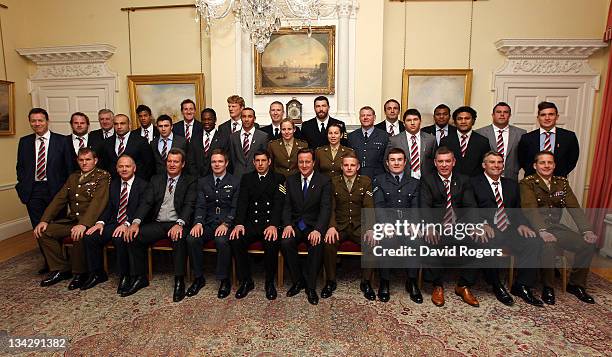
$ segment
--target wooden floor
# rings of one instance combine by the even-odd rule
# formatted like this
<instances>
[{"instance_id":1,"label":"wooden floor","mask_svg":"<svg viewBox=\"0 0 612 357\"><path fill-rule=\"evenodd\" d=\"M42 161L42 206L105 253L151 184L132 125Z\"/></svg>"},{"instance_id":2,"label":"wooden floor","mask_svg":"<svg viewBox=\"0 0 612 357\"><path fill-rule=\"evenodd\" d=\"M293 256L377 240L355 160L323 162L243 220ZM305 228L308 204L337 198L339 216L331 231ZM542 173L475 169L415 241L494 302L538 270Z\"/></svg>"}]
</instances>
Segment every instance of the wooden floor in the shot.
<instances>
[{"instance_id":1,"label":"wooden floor","mask_svg":"<svg viewBox=\"0 0 612 357\"><path fill-rule=\"evenodd\" d=\"M37 244L32 234L32 230L22 234L0 241L0 263L21 254L37 248ZM593 261L593 266L601 267L604 266L612 266L612 259L603 257L598 254L596 254ZM592 272L607 279L607 280L612 281L612 268L591 268Z\"/></svg>"}]
</instances>

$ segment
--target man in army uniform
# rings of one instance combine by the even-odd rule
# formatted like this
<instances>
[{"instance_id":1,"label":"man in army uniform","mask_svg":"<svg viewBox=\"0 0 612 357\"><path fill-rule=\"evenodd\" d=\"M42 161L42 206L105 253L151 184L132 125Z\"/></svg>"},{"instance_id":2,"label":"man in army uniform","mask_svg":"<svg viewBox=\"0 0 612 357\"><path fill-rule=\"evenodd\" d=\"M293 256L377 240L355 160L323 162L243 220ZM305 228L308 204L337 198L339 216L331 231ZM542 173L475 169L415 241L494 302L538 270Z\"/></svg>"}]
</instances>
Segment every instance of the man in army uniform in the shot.
<instances>
[{"instance_id":1,"label":"man in army uniform","mask_svg":"<svg viewBox=\"0 0 612 357\"><path fill-rule=\"evenodd\" d=\"M592 258L595 252L597 237L593 232L569 184L567 178L553 175L555 168L555 156L549 151L540 151L535 157L533 166L536 173L525 178L520 182L521 202L522 209L527 209L526 216L531 222L533 228L538 231L540 236L544 242L542 253L542 279L543 287L542 300L551 306L556 302L553 288L554 276L554 261L558 247L575 252L574 266L566 290L584 302L593 304L594 300L586 291L586 282ZM574 231L560 223L563 208L567 208L580 233Z\"/></svg>"},{"instance_id":2,"label":"man in army uniform","mask_svg":"<svg viewBox=\"0 0 612 357\"><path fill-rule=\"evenodd\" d=\"M362 229L362 208L374 208L371 179L367 176L357 175L359 168L359 161L354 153L350 153L342 159L342 169L343 175L332 177L332 208L329 226L324 238L324 252L323 259L327 280L326 284L321 292L321 298L331 297L336 287L336 260L338 248L342 240L349 240L357 244L361 243ZM360 287L365 297L369 300L375 300L376 296L370 284L372 269L363 269L362 274L362 280Z\"/></svg>"},{"instance_id":3,"label":"man in army uniform","mask_svg":"<svg viewBox=\"0 0 612 357\"><path fill-rule=\"evenodd\" d=\"M236 212L240 179L228 173L227 168L229 162L227 153L221 149L214 149L211 154L211 175L198 179L197 200L195 210L194 225L187 239L190 259L195 278L193 283L187 291L187 296L195 296L205 284L203 272L204 254L202 250L205 242L214 239L217 252L216 276L220 283L217 297L222 299L228 296L231 290L230 270L231 260L231 249L228 238Z\"/></svg>"},{"instance_id":4,"label":"man in army uniform","mask_svg":"<svg viewBox=\"0 0 612 357\"><path fill-rule=\"evenodd\" d=\"M298 172L297 161L297 153L300 149L309 147L307 143L308 142L295 138L296 127L292 120L293 119L285 119L280 122L281 132L281 138L269 142L267 147L271 157L274 172L281 174L286 178Z\"/></svg>"},{"instance_id":5,"label":"man in army uniform","mask_svg":"<svg viewBox=\"0 0 612 357\"><path fill-rule=\"evenodd\" d=\"M387 158L387 166L390 172L376 176L373 181L374 202L377 209L377 222L382 223L393 223L399 219L405 219L410 218L403 215L401 210L410 210L418 207L419 203L419 180L411 177L410 173L406 171L407 161L406 154L401 148L391 148L388 153ZM406 269L407 277L405 288L412 300L419 304L423 302L422 295L418 286L418 263L412 262L410 268ZM380 282L378 296L381 301L386 302L390 299L389 285L390 273L389 268L380 268Z\"/></svg>"},{"instance_id":6,"label":"man in army uniform","mask_svg":"<svg viewBox=\"0 0 612 357\"><path fill-rule=\"evenodd\" d=\"M39 240L43 253L47 258L51 274L41 282L41 286L51 286L76 274L68 287L69 291L80 288L86 280L87 267L82 239L87 229L94 225L107 204L109 192L110 173L95 167L98 161L96 153L90 148L84 147L79 150L78 157L79 171L70 175L62 188L56 195L44 212L40 222L34 229L34 236ZM71 265L63 255L62 248L62 241L66 236L70 236L73 242L71 257ZM69 208L69 213L67 217L56 221L52 221L67 204Z\"/></svg>"},{"instance_id":7,"label":"man in army uniform","mask_svg":"<svg viewBox=\"0 0 612 357\"><path fill-rule=\"evenodd\" d=\"M236 258L236 268L241 285L236 293L236 298L240 299L247 296L248 292L255 287L252 279L248 255L249 245L256 240L262 240L264 251L265 287L266 299L271 300L276 299L277 293L274 283L277 266L280 241L278 231L283 208L286 191L284 185L285 177L279 173L273 172L270 168L271 162L270 155L267 151L261 150L254 154L254 165L256 171L243 175L241 180L235 226L230 235L230 244Z\"/></svg>"}]
</instances>

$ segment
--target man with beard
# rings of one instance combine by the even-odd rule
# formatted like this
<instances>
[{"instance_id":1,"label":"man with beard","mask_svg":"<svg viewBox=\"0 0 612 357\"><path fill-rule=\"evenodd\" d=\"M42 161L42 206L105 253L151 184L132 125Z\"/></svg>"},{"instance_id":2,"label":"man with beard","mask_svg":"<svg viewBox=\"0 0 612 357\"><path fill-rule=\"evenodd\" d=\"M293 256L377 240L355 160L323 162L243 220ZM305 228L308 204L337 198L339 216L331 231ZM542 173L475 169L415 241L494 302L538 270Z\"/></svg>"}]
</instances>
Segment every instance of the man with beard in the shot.
<instances>
[{"instance_id":1,"label":"man with beard","mask_svg":"<svg viewBox=\"0 0 612 357\"><path fill-rule=\"evenodd\" d=\"M302 125L302 136L307 142L310 148L315 149L321 146L328 144L327 135L327 129L329 124L334 123L338 124L341 128L342 139L341 144L348 147L348 143L346 139L346 128L344 122L329 116L329 101L327 97L323 96L315 97L314 104L314 108L316 117L306 121Z\"/></svg>"}]
</instances>

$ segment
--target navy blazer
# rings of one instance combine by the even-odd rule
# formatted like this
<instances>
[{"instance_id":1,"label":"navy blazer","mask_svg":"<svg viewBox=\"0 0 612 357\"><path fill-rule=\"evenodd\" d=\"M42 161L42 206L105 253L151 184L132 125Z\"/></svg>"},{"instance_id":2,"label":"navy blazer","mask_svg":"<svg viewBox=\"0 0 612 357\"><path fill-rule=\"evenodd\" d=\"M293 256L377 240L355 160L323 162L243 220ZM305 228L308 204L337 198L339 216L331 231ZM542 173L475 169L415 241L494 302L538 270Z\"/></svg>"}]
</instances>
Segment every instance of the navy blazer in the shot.
<instances>
[{"instance_id":1,"label":"navy blazer","mask_svg":"<svg viewBox=\"0 0 612 357\"><path fill-rule=\"evenodd\" d=\"M46 167L46 173L50 196L53 197L62 187L70 174L72 156L71 158L72 147L68 147L65 136L51 132L48 147ZM29 202L35 180L35 167L37 159L35 149L35 142L36 134L31 134L20 138L18 146L16 169L17 181L15 188L22 203L26 204Z\"/></svg>"},{"instance_id":2,"label":"navy blazer","mask_svg":"<svg viewBox=\"0 0 612 357\"><path fill-rule=\"evenodd\" d=\"M501 177L501 193L511 227L517 227L520 225L528 225L527 221L523 214L521 208L520 191L518 182L509 178ZM474 190L474 194L478 208L486 208L490 209L481 211L481 216L488 220L488 221L493 228L494 217L495 213L498 208L494 192L487 179L484 174L471 178L471 183Z\"/></svg>"},{"instance_id":3,"label":"navy blazer","mask_svg":"<svg viewBox=\"0 0 612 357\"><path fill-rule=\"evenodd\" d=\"M489 142L487 138L473 131L472 130L469 140L465 157L461 156L460 142L457 134L447 136L441 140L440 147L445 146L453 151L456 160L456 164L453 172L471 177L479 175L483 172L482 165L482 161L485 154L491 150Z\"/></svg>"},{"instance_id":4,"label":"navy blazer","mask_svg":"<svg viewBox=\"0 0 612 357\"><path fill-rule=\"evenodd\" d=\"M104 138L103 133L103 129L97 129L90 132L89 131L88 142L88 147L92 148L99 156L100 154L100 149L105 139Z\"/></svg>"},{"instance_id":5,"label":"navy blazer","mask_svg":"<svg viewBox=\"0 0 612 357\"><path fill-rule=\"evenodd\" d=\"M204 153L204 139L205 131L199 136L193 137L188 146L188 151L187 168L190 175L197 177L204 177L211 174L211 167L210 158L211 154L214 149L221 149L229 154L230 140L229 136L224 134L220 130L216 130L214 135L211 140L209 149L207 153ZM228 171L232 167L228 166Z\"/></svg>"},{"instance_id":6,"label":"navy blazer","mask_svg":"<svg viewBox=\"0 0 612 357\"><path fill-rule=\"evenodd\" d=\"M558 127L556 129L554 153L556 166L553 175L566 177L571 173L576 166L579 156L579 144L576 136L574 132ZM540 151L540 129L536 129L522 136L518 146L518 153L520 165L524 169L526 177L535 173L533 165L535 155Z\"/></svg>"},{"instance_id":7,"label":"navy blazer","mask_svg":"<svg viewBox=\"0 0 612 357\"><path fill-rule=\"evenodd\" d=\"M301 129L302 138L307 141L309 148L315 149L321 146L328 145L327 132L321 133L320 124L319 120L317 118L313 118L306 121L302 124ZM346 135L346 128L345 123L335 118L329 117L328 124L339 124L342 128L341 132L342 134L341 145L345 146L349 146L348 141Z\"/></svg>"},{"instance_id":8,"label":"navy blazer","mask_svg":"<svg viewBox=\"0 0 612 357\"><path fill-rule=\"evenodd\" d=\"M122 181L120 177L111 180L109 195L109 200L107 205L99 220L104 222L106 227L112 225L116 226L118 223L117 219L118 219L120 196L122 188ZM127 216L126 221L131 222L135 217L136 211L143 200L148 188L148 183L144 180L136 176L132 184L128 198L128 203L126 212Z\"/></svg>"},{"instance_id":9,"label":"navy blazer","mask_svg":"<svg viewBox=\"0 0 612 357\"><path fill-rule=\"evenodd\" d=\"M433 125L426 126L421 128L421 131L428 133L432 135L437 138L436 134L436 130L438 130L436 124L431 124ZM457 135L457 130L455 126L454 126L449 123L448 126L448 135ZM436 143L440 146L440 144L436 139Z\"/></svg>"},{"instance_id":10,"label":"navy blazer","mask_svg":"<svg viewBox=\"0 0 612 357\"><path fill-rule=\"evenodd\" d=\"M284 204L282 222L283 226L293 225L295 230L300 219L303 219L308 228L316 230L323 235L327 231L331 214L331 181L329 177L315 171L308 186L306 200L304 200L302 188L301 172L288 177L286 183L286 189L287 193Z\"/></svg>"},{"instance_id":11,"label":"navy blazer","mask_svg":"<svg viewBox=\"0 0 612 357\"><path fill-rule=\"evenodd\" d=\"M155 163L151 147L143 137L130 133L128 140L125 146L124 154L128 155L133 158L137 166L136 175L148 181L155 172ZM100 155L102 160L102 168L109 172L113 178L118 177L116 166L118 158L115 148L116 134L103 141L100 151Z\"/></svg>"},{"instance_id":12,"label":"navy blazer","mask_svg":"<svg viewBox=\"0 0 612 357\"><path fill-rule=\"evenodd\" d=\"M202 135L203 129L202 123L198 120L194 118L193 123L192 121L193 128L192 126L191 138L198 137ZM173 128L172 130L175 135L179 135L180 136L185 137L184 119L180 121L173 124Z\"/></svg>"}]
</instances>

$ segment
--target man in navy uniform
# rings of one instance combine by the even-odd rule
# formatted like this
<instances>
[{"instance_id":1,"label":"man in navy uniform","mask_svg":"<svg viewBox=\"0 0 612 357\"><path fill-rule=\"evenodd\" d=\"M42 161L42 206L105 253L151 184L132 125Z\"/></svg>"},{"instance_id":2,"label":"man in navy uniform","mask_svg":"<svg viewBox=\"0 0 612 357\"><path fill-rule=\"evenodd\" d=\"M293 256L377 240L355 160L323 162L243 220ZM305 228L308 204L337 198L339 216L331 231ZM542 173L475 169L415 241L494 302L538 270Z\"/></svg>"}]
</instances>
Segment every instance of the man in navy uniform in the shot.
<instances>
[{"instance_id":1,"label":"man in navy uniform","mask_svg":"<svg viewBox=\"0 0 612 357\"><path fill-rule=\"evenodd\" d=\"M360 162L360 169L359 174L372 178L385 172L384 165L384 158L385 150L389 141L389 137L386 132L374 126L376 116L373 108L366 106L359 110L359 116L361 128L351 132L348 136L348 144L354 151Z\"/></svg>"}]
</instances>

